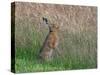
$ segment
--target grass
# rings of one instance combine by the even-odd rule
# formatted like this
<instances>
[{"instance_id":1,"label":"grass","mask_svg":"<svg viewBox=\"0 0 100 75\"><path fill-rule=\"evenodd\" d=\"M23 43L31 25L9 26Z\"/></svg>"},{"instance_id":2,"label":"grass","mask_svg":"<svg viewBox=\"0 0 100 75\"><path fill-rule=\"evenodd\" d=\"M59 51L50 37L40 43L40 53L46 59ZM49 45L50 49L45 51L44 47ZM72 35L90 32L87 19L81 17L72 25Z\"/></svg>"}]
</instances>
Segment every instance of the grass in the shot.
<instances>
[{"instance_id":1,"label":"grass","mask_svg":"<svg viewBox=\"0 0 100 75\"><path fill-rule=\"evenodd\" d=\"M46 61L43 62L38 59L39 51L41 47L43 42L39 42L42 40L40 37L43 37L43 32L37 33L36 29L35 31L34 29L33 32L32 36L33 40L30 42L32 42L29 47L29 45L24 47L25 46L21 47L16 47L16 62L15 66L16 70L17 73L24 72L34 72L51 71L66 70L85 69L96 68L97 66L96 48L96 36L94 35L92 35L94 33L90 33L86 34L88 33L83 32L85 33L79 35L77 34L72 34L64 33L64 35L66 34L67 36L62 36L65 38L64 41L62 41L59 43L63 45L59 46L59 50L60 49L64 50L62 52L64 56L63 57L61 56L57 57L53 60L48 62ZM91 35L91 37L91 38L86 35Z\"/></svg>"}]
</instances>

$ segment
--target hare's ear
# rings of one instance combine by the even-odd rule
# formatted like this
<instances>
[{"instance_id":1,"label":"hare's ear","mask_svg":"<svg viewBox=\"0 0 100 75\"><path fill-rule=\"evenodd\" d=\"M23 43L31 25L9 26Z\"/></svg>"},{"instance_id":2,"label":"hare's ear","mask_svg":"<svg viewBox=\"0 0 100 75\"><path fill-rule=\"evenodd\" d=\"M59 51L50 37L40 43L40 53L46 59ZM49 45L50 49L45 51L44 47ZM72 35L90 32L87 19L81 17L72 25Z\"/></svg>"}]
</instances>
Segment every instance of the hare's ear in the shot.
<instances>
[{"instance_id":1,"label":"hare's ear","mask_svg":"<svg viewBox=\"0 0 100 75\"><path fill-rule=\"evenodd\" d=\"M47 18L44 17L42 18L45 23L48 24L48 22Z\"/></svg>"},{"instance_id":2,"label":"hare's ear","mask_svg":"<svg viewBox=\"0 0 100 75\"><path fill-rule=\"evenodd\" d=\"M43 21L44 23L45 21L45 25L46 23L51 31L51 25L47 18L46 17L42 17Z\"/></svg>"}]
</instances>

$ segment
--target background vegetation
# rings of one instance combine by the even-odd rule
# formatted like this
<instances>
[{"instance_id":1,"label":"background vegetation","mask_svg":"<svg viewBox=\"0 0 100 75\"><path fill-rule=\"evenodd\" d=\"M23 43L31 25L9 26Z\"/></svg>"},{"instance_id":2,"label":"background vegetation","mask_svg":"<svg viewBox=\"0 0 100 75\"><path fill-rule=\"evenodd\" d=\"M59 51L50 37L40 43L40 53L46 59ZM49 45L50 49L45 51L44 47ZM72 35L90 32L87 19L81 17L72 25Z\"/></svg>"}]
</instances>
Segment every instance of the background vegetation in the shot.
<instances>
[{"instance_id":1,"label":"background vegetation","mask_svg":"<svg viewBox=\"0 0 100 75\"><path fill-rule=\"evenodd\" d=\"M16 60L15 65L16 71L17 73L22 72L30 72L47 71L66 70L79 69L83 69L96 68L97 66L97 21L97 9L96 7L82 6L63 5L46 4L30 3L16 2L15 23L15 38L16 56ZM60 27L59 36L60 40L58 49L59 48L61 55L60 55L53 60L48 62L43 62L39 61L38 57L40 48L41 48L46 37L49 31L48 28L48 26L43 24L42 19L44 16L48 17L52 22L56 22L60 25L63 25Z\"/></svg>"}]
</instances>

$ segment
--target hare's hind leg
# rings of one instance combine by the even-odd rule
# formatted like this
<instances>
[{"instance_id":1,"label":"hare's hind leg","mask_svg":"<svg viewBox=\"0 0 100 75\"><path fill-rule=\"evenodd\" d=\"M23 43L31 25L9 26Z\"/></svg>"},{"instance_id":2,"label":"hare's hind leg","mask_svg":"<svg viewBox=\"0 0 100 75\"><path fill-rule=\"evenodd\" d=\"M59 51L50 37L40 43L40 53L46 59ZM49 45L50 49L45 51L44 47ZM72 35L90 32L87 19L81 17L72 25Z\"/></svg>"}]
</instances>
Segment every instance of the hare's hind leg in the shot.
<instances>
[{"instance_id":1,"label":"hare's hind leg","mask_svg":"<svg viewBox=\"0 0 100 75\"><path fill-rule=\"evenodd\" d=\"M53 49L51 49L48 54L48 58L50 61L53 57Z\"/></svg>"},{"instance_id":2,"label":"hare's hind leg","mask_svg":"<svg viewBox=\"0 0 100 75\"><path fill-rule=\"evenodd\" d=\"M48 52L47 50L44 56L44 59L47 61L52 60L52 58L53 50L51 48Z\"/></svg>"},{"instance_id":3,"label":"hare's hind leg","mask_svg":"<svg viewBox=\"0 0 100 75\"><path fill-rule=\"evenodd\" d=\"M51 50L46 50L42 51L42 54L41 52L40 56L42 59L47 61L52 59L53 55L53 49L49 49Z\"/></svg>"}]
</instances>

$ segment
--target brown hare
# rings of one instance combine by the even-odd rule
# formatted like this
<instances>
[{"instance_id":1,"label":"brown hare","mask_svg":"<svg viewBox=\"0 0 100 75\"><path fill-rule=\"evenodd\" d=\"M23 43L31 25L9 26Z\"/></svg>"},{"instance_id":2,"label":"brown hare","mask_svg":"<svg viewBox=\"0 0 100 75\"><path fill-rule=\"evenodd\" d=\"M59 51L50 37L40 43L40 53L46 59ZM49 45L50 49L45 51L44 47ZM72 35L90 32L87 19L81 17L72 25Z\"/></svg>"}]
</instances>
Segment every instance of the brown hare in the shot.
<instances>
[{"instance_id":1,"label":"brown hare","mask_svg":"<svg viewBox=\"0 0 100 75\"><path fill-rule=\"evenodd\" d=\"M57 47L58 45L59 39L58 35L59 27L58 25L49 23L47 19L48 18L43 18L43 21L48 25L49 29L49 33L46 38L43 45L41 50L40 51L40 55L41 59L46 60L51 60L53 56L54 51Z\"/></svg>"}]
</instances>

